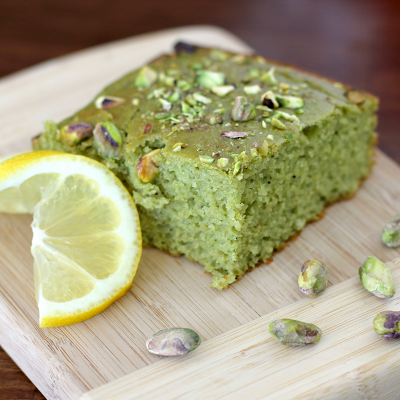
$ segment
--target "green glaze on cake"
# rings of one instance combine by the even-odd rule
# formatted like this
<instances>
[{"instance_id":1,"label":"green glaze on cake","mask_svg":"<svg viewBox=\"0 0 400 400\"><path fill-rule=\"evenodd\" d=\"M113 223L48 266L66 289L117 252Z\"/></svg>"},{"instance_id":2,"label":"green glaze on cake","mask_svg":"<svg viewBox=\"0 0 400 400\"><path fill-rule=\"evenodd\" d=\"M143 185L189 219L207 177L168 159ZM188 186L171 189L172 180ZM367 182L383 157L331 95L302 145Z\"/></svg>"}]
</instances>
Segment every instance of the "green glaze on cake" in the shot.
<instances>
[{"instance_id":1,"label":"green glaze on cake","mask_svg":"<svg viewBox=\"0 0 400 400\"><path fill-rule=\"evenodd\" d=\"M220 50L199 48L180 43L173 54L161 57L107 87L93 102L73 116L58 124L47 122L43 133L34 140L34 150L51 149L85 155L102 161L124 182L131 192L139 210L144 242L175 255L183 254L189 259L197 261L212 275L212 288L225 288L261 260L268 260L274 251L310 221L318 217L327 204L354 193L362 180L370 171L374 151L377 101L374 97L287 66L271 62L261 57L228 53ZM87 124L92 125L96 135L75 138L75 130L86 130ZM101 144L98 139L103 133L105 138Z\"/></svg>"}]
</instances>

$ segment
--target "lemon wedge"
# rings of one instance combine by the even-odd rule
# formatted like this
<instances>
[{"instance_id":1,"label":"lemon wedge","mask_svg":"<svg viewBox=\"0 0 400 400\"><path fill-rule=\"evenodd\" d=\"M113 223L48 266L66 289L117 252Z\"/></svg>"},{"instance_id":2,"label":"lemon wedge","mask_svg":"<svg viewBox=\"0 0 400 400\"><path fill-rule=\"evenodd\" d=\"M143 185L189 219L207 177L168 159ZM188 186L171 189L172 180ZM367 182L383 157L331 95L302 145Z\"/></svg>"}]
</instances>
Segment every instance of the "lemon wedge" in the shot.
<instances>
[{"instance_id":1,"label":"lemon wedge","mask_svg":"<svg viewBox=\"0 0 400 400\"><path fill-rule=\"evenodd\" d=\"M51 151L41 151L19 155L0 163L0 212L15 213L33 213L33 237L31 250L34 258L35 289L39 312L40 327L50 327L73 324L88 319L99 313L127 292L135 275L141 255L142 247L139 217L134 203L128 191L112 172L99 162L80 156Z\"/></svg>"}]
</instances>

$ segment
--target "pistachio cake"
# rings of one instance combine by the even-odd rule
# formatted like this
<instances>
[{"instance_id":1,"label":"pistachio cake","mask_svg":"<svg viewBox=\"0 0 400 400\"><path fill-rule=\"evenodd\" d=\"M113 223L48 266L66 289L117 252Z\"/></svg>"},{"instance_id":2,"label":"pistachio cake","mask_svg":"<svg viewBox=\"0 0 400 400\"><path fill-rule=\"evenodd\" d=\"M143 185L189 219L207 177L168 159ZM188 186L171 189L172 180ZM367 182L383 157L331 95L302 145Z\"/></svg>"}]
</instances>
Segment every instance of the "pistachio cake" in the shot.
<instances>
[{"instance_id":1,"label":"pistachio cake","mask_svg":"<svg viewBox=\"0 0 400 400\"><path fill-rule=\"evenodd\" d=\"M175 52L157 59L108 86L85 108L60 123L46 122L44 132L33 140L34 150L50 149L84 155L101 161L121 179L131 192L139 211L144 243L198 262L212 275L212 287L223 289L261 261L269 259L274 251L309 222L318 217L327 204L354 193L362 180L370 171L374 151L377 99L370 95L259 56L235 54L216 49L201 48L180 42L175 47Z\"/></svg>"}]
</instances>

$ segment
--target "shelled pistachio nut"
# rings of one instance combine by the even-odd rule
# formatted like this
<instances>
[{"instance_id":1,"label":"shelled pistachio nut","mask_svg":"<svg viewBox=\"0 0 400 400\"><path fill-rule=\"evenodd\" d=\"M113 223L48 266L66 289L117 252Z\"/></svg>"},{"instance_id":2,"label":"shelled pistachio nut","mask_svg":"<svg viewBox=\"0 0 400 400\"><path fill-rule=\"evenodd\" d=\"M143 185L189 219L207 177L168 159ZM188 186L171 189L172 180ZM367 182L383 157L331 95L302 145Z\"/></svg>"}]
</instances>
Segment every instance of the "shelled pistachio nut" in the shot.
<instances>
[{"instance_id":1,"label":"shelled pistachio nut","mask_svg":"<svg viewBox=\"0 0 400 400\"><path fill-rule=\"evenodd\" d=\"M99 155L105 158L115 158L119 156L121 151L122 141L122 137L120 132L118 128L113 124L109 122L105 122L103 123L98 123L95 128L93 132L94 138L94 146Z\"/></svg>"},{"instance_id":2,"label":"shelled pistachio nut","mask_svg":"<svg viewBox=\"0 0 400 400\"><path fill-rule=\"evenodd\" d=\"M400 311L384 311L379 313L378 313L373 322L373 328L375 332L379 335L381 335L384 339L388 340L395 339L400 339Z\"/></svg>"},{"instance_id":3,"label":"shelled pistachio nut","mask_svg":"<svg viewBox=\"0 0 400 400\"><path fill-rule=\"evenodd\" d=\"M392 297L395 293L395 288L392 280L392 276L390 268L374 256L369 256L364 263L359 269L359 276L364 288L376 296L380 298L385 298Z\"/></svg>"},{"instance_id":4,"label":"shelled pistachio nut","mask_svg":"<svg viewBox=\"0 0 400 400\"><path fill-rule=\"evenodd\" d=\"M141 157L136 167L139 179L146 183L152 181L157 175L159 170L157 164L153 161L154 157L158 155L161 151L160 149L156 149Z\"/></svg>"},{"instance_id":5,"label":"shelled pistachio nut","mask_svg":"<svg viewBox=\"0 0 400 400\"><path fill-rule=\"evenodd\" d=\"M303 346L315 343L321 339L322 333L321 329L316 326L316 325L290 319L279 319L269 324L269 331L271 335L281 343L285 345L294 347Z\"/></svg>"},{"instance_id":6,"label":"shelled pistachio nut","mask_svg":"<svg viewBox=\"0 0 400 400\"><path fill-rule=\"evenodd\" d=\"M400 213L389 220L385 226L382 232L382 242L387 246L391 248L395 248L400 246Z\"/></svg>"},{"instance_id":7,"label":"shelled pistachio nut","mask_svg":"<svg viewBox=\"0 0 400 400\"><path fill-rule=\"evenodd\" d=\"M93 126L89 124L85 123L76 123L69 125L63 126L60 130L60 140L64 143L70 146L74 146L78 144L89 137L93 136Z\"/></svg>"},{"instance_id":8,"label":"shelled pistachio nut","mask_svg":"<svg viewBox=\"0 0 400 400\"><path fill-rule=\"evenodd\" d=\"M231 116L232 120L237 121L243 122L251 120L255 118L256 116L256 112L254 106L250 103L248 101L245 97L241 96L236 96L234 104L232 110Z\"/></svg>"},{"instance_id":9,"label":"shelled pistachio nut","mask_svg":"<svg viewBox=\"0 0 400 400\"><path fill-rule=\"evenodd\" d=\"M299 275L298 282L301 291L305 294L310 297L315 297L319 295L326 289L328 281L327 267L326 264L320 261L314 259L312 260L307 260L301 268L301 271Z\"/></svg>"},{"instance_id":10,"label":"shelled pistachio nut","mask_svg":"<svg viewBox=\"0 0 400 400\"><path fill-rule=\"evenodd\" d=\"M148 339L146 343L146 346L149 352L157 355L169 357L182 356L196 349L201 344L201 338L195 331L185 328L171 328L169 329L161 330Z\"/></svg>"}]
</instances>

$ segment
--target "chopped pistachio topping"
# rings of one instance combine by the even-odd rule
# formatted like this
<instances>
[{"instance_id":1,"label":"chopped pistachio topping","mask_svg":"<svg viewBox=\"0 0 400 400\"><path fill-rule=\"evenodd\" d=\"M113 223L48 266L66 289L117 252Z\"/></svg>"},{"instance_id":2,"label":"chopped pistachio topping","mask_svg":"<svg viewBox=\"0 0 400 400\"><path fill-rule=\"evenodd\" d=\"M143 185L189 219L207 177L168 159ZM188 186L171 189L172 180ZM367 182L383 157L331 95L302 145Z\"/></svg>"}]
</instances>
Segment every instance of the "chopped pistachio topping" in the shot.
<instances>
[{"instance_id":1,"label":"chopped pistachio topping","mask_svg":"<svg viewBox=\"0 0 400 400\"><path fill-rule=\"evenodd\" d=\"M178 91L174 91L169 97L168 95L168 100L170 103L174 103L178 101L179 101L180 97L180 93Z\"/></svg>"},{"instance_id":2,"label":"chopped pistachio topping","mask_svg":"<svg viewBox=\"0 0 400 400\"><path fill-rule=\"evenodd\" d=\"M262 155L268 155L269 145L267 140L264 140L262 145L259 149L259 153Z\"/></svg>"},{"instance_id":3,"label":"chopped pistachio topping","mask_svg":"<svg viewBox=\"0 0 400 400\"><path fill-rule=\"evenodd\" d=\"M213 157L206 155L200 155L199 157L200 161L201 161L205 163L213 163L215 159Z\"/></svg>"},{"instance_id":4,"label":"chopped pistachio topping","mask_svg":"<svg viewBox=\"0 0 400 400\"><path fill-rule=\"evenodd\" d=\"M192 85L188 82L185 80L178 80L177 85L178 88L184 91L186 91L192 89Z\"/></svg>"},{"instance_id":5,"label":"chopped pistachio topping","mask_svg":"<svg viewBox=\"0 0 400 400\"><path fill-rule=\"evenodd\" d=\"M89 137L93 136L93 126L89 124L85 123L75 123L75 124L63 126L60 130L60 140L64 143L70 146L74 146L78 144Z\"/></svg>"},{"instance_id":6,"label":"chopped pistachio topping","mask_svg":"<svg viewBox=\"0 0 400 400\"><path fill-rule=\"evenodd\" d=\"M217 109L213 111L213 113L222 115L223 114L225 113L225 109L223 108L219 108L221 109Z\"/></svg>"},{"instance_id":7,"label":"chopped pistachio topping","mask_svg":"<svg viewBox=\"0 0 400 400\"><path fill-rule=\"evenodd\" d=\"M242 162L240 161L239 161L234 164L234 166L233 175L236 176L240 171L242 166Z\"/></svg>"},{"instance_id":8,"label":"chopped pistachio topping","mask_svg":"<svg viewBox=\"0 0 400 400\"><path fill-rule=\"evenodd\" d=\"M261 101L262 105L269 107L271 109L278 108L279 106L279 104L273 92L272 91L268 91L261 96Z\"/></svg>"},{"instance_id":9,"label":"chopped pistachio topping","mask_svg":"<svg viewBox=\"0 0 400 400\"><path fill-rule=\"evenodd\" d=\"M222 135L220 136L234 139L246 137L250 134L248 132L234 131L225 131L220 134Z\"/></svg>"},{"instance_id":10,"label":"chopped pistachio topping","mask_svg":"<svg viewBox=\"0 0 400 400\"><path fill-rule=\"evenodd\" d=\"M294 96L282 96L276 95L276 100L278 101L279 105L285 108L294 109L300 108L304 106L304 102L302 98Z\"/></svg>"},{"instance_id":11,"label":"chopped pistachio topping","mask_svg":"<svg viewBox=\"0 0 400 400\"><path fill-rule=\"evenodd\" d=\"M236 54L238 55L234 55L231 59L233 62L240 65L245 63L247 57L245 55L241 54Z\"/></svg>"},{"instance_id":12,"label":"chopped pistachio topping","mask_svg":"<svg viewBox=\"0 0 400 400\"><path fill-rule=\"evenodd\" d=\"M212 92L220 97L224 97L225 96L229 93L233 91L235 88L235 86L231 85L226 85L224 86L215 86L211 88L211 90Z\"/></svg>"},{"instance_id":13,"label":"chopped pistachio topping","mask_svg":"<svg viewBox=\"0 0 400 400\"><path fill-rule=\"evenodd\" d=\"M222 117L218 114L210 114L205 118L205 122L211 125L221 124L222 122Z\"/></svg>"},{"instance_id":14,"label":"chopped pistachio topping","mask_svg":"<svg viewBox=\"0 0 400 400\"><path fill-rule=\"evenodd\" d=\"M244 82L250 82L252 80L257 79L260 75L259 69L253 68L249 70L244 79Z\"/></svg>"},{"instance_id":15,"label":"chopped pistachio topping","mask_svg":"<svg viewBox=\"0 0 400 400\"><path fill-rule=\"evenodd\" d=\"M226 158L220 158L219 160L218 158L217 164L218 168L222 169L223 168L227 166L229 162L230 161Z\"/></svg>"},{"instance_id":16,"label":"chopped pistachio topping","mask_svg":"<svg viewBox=\"0 0 400 400\"><path fill-rule=\"evenodd\" d=\"M286 83L280 83L279 86L281 90L285 91L289 89L290 87L290 85Z\"/></svg>"},{"instance_id":17,"label":"chopped pistachio topping","mask_svg":"<svg viewBox=\"0 0 400 400\"><path fill-rule=\"evenodd\" d=\"M224 85L225 79L225 74L221 72L211 71L203 71L198 73L197 77L197 81L202 87L206 89L210 89L215 86L220 86Z\"/></svg>"},{"instance_id":18,"label":"chopped pistachio topping","mask_svg":"<svg viewBox=\"0 0 400 400\"><path fill-rule=\"evenodd\" d=\"M138 106L140 102L138 98L134 98L132 99L132 103L134 106Z\"/></svg>"},{"instance_id":19,"label":"chopped pistachio topping","mask_svg":"<svg viewBox=\"0 0 400 400\"><path fill-rule=\"evenodd\" d=\"M275 69L273 66L268 72L263 74L260 79L261 82L263 83L267 83L275 85L278 83L274 75Z\"/></svg>"},{"instance_id":20,"label":"chopped pistachio topping","mask_svg":"<svg viewBox=\"0 0 400 400\"><path fill-rule=\"evenodd\" d=\"M262 120L262 126L264 129L267 128L267 125L265 120Z\"/></svg>"},{"instance_id":21,"label":"chopped pistachio topping","mask_svg":"<svg viewBox=\"0 0 400 400\"><path fill-rule=\"evenodd\" d=\"M205 104L209 104L213 101L211 99L203 95L199 92L196 92L192 95L195 101Z\"/></svg>"},{"instance_id":22,"label":"chopped pistachio topping","mask_svg":"<svg viewBox=\"0 0 400 400\"><path fill-rule=\"evenodd\" d=\"M95 107L98 109L110 109L115 107L121 104L126 100L124 99L119 97L109 96L99 96L95 101Z\"/></svg>"},{"instance_id":23,"label":"chopped pistachio topping","mask_svg":"<svg viewBox=\"0 0 400 400\"><path fill-rule=\"evenodd\" d=\"M287 129L285 124L282 123L282 122L275 118L272 118L271 121L271 125L277 129L281 130L285 130Z\"/></svg>"},{"instance_id":24,"label":"chopped pistachio topping","mask_svg":"<svg viewBox=\"0 0 400 400\"><path fill-rule=\"evenodd\" d=\"M172 108L172 104L168 101L162 98L159 98L158 100L161 104L164 111L168 111Z\"/></svg>"},{"instance_id":25,"label":"chopped pistachio topping","mask_svg":"<svg viewBox=\"0 0 400 400\"><path fill-rule=\"evenodd\" d=\"M182 113L187 114L191 114L193 111L189 105L190 104L188 104L184 101L181 102L181 107Z\"/></svg>"},{"instance_id":26,"label":"chopped pistachio topping","mask_svg":"<svg viewBox=\"0 0 400 400\"><path fill-rule=\"evenodd\" d=\"M146 183L151 181L155 178L158 173L158 167L153 160L161 151L161 149L155 149L141 157L136 167L139 179Z\"/></svg>"},{"instance_id":27,"label":"chopped pistachio topping","mask_svg":"<svg viewBox=\"0 0 400 400\"><path fill-rule=\"evenodd\" d=\"M260 86L258 85L253 85L251 86L244 86L243 91L248 95L256 94L260 92L261 90Z\"/></svg>"},{"instance_id":28,"label":"chopped pistachio topping","mask_svg":"<svg viewBox=\"0 0 400 400\"><path fill-rule=\"evenodd\" d=\"M256 112L254 106L250 103L248 101L245 97L239 96L238 95L235 99L234 106L233 105L231 116L232 120L241 122L248 121L255 118L256 116Z\"/></svg>"},{"instance_id":29,"label":"chopped pistachio topping","mask_svg":"<svg viewBox=\"0 0 400 400\"><path fill-rule=\"evenodd\" d=\"M139 136L139 138L144 136L150 133L151 133L152 129L153 129L153 125L151 123L147 123L144 128L142 132Z\"/></svg>"},{"instance_id":30,"label":"chopped pistachio topping","mask_svg":"<svg viewBox=\"0 0 400 400\"><path fill-rule=\"evenodd\" d=\"M157 72L155 71L151 68L147 66L146 66L141 69L136 77L135 83L136 87L147 88L148 88L157 81L157 76L158 78Z\"/></svg>"},{"instance_id":31,"label":"chopped pistachio topping","mask_svg":"<svg viewBox=\"0 0 400 400\"><path fill-rule=\"evenodd\" d=\"M156 117L154 118L158 120L167 119L171 117L171 113L165 113L163 114L157 114L153 117Z\"/></svg>"},{"instance_id":32,"label":"chopped pistachio topping","mask_svg":"<svg viewBox=\"0 0 400 400\"><path fill-rule=\"evenodd\" d=\"M294 122L292 121L300 122L300 120L294 115L292 115L282 111L277 111L273 116L277 119L282 118L288 121Z\"/></svg>"},{"instance_id":33,"label":"chopped pistachio topping","mask_svg":"<svg viewBox=\"0 0 400 400\"><path fill-rule=\"evenodd\" d=\"M121 134L119 130L115 125L110 122L104 122L97 124L93 132L94 138L94 146L96 150L99 154L105 158L114 158L120 155L120 149L122 145L122 138Z\"/></svg>"},{"instance_id":34,"label":"chopped pistachio topping","mask_svg":"<svg viewBox=\"0 0 400 400\"><path fill-rule=\"evenodd\" d=\"M210 51L210 58L217 61L222 61L226 60L229 56L229 55L227 52L217 49Z\"/></svg>"},{"instance_id":35,"label":"chopped pistachio topping","mask_svg":"<svg viewBox=\"0 0 400 400\"><path fill-rule=\"evenodd\" d=\"M365 101L365 97L362 93L357 90L353 89L350 90L346 92L346 97L353 103L357 105L361 104Z\"/></svg>"}]
</instances>

